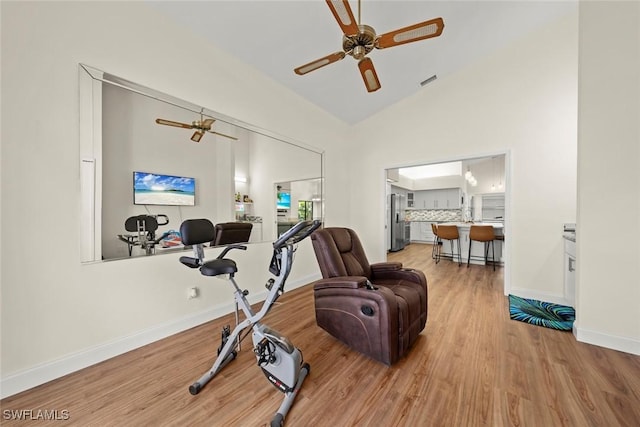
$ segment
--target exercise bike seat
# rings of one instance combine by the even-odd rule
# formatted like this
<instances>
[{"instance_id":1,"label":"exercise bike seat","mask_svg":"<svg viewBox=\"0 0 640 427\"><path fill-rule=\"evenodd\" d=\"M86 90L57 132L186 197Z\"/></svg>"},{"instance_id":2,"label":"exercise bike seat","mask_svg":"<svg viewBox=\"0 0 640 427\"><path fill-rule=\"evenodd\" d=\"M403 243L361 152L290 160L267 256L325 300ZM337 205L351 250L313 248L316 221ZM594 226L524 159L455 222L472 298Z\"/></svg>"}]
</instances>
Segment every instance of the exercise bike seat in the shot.
<instances>
[{"instance_id":1,"label":"exercise bike seat","mask_svg":"<svg viewBox=\"0 0 640 427\"><path fill-rule=\"evenodd\" d=\"M226 274L233 274L238 271L235 261L228 259L225 258L221 259L215 259L204 263L200 268L201 274L207 276L216 276Z\"/></svg>"}]
</instances>

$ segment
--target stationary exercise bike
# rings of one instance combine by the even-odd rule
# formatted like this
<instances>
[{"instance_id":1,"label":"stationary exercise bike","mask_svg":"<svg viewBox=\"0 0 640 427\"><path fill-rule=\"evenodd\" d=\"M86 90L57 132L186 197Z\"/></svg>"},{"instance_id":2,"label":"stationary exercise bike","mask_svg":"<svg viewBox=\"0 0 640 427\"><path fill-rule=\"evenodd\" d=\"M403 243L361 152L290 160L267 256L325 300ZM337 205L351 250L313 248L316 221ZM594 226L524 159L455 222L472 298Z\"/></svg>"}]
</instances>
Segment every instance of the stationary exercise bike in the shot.
<instances>
[{"instance_id":1,"label":"stationary exercise bike","mask_svg":"<svg viewBox=\"0 0 640 427\"><path fill-rule=\"evenodd\" d=\"M275 277L269 279L265 285L269 292L259 312L255 313L246 298L248 291L239 289L233 275L238 271L235 261L224 257L232 249L246 250L248 246L237 244L227 246L215 260L204 261L203 243L212 241L215 233L213 224L208 219L191 219L183 222L180 228L183 245L193 245L194 257L181 257L180 262L191 268L199 268L202 275L209 276L228 275L228 279L235 290L234 294L236 303L245 314L246 319L236 325L232 333L229 326L223 327L221 343L218 349L218 355L212 367L189 387L189 392L193 395L198 394L202 389L217 373L237 356L236 350L249 331L241 336L244 329L251 327L254 350L258 364L269 381L286 396L271 422L272 427L283 425L285 418L310 370L309 363L303 363L301 351L292 344L287 338L260 322L283 292L286 279L290 272L297 243L306 238L321 225L320 220L300 222L284 233L273 244L273 255L268 269Z\"/></svg>"}]
</instances>

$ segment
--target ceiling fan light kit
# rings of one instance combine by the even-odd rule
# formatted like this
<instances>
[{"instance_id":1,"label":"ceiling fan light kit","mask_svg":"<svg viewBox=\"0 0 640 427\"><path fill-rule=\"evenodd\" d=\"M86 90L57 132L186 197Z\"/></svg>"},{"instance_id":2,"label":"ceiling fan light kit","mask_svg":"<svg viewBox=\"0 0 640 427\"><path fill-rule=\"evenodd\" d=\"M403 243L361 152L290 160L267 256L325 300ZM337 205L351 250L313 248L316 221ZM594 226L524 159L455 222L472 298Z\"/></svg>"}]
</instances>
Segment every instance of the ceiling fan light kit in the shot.
<instances>
[{"instance_id":1,"label":"ceiling fan light kit","mask_svg":"<svg viewBox=\"0 0 640 427\"><path fill-rule=\"evenodd\" d=\"M343 51L334 53L294 69L295 74L302 75L343 59L347 54L359 61L358 66L368 92L373 92L381 88L379 80L371 59L366 57L374 48L383 49L430 38L440 36L444 28L444 22L442 18L437 18L389 32L378 36L372 26L360 24L360 0L358 2L358 22L356 23L353 13L347 0L325 0L343 33Z\"/></svg>"}]
</instances>

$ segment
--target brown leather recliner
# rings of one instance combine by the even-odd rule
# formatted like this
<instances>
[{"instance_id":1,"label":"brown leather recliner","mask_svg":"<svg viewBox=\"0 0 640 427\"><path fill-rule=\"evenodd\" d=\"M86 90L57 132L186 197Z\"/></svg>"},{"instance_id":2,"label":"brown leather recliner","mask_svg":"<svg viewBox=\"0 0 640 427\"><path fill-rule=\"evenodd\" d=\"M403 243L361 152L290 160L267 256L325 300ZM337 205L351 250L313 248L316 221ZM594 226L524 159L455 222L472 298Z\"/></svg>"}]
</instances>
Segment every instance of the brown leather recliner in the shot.
<instances>
[{"instance_id":1,"label":"brown leather recliner","mask_svg":"<svg viewBox=\"0 0 640 427\"><path fill-rule=\"evenodd\" d=\"M215 225L215 238L209 245L214 246L227 245L237 243L244 243L249 242L253 225L251 223L239 222L227 222L225 223L219 223Z\"/></svg>"},{"instance_id":2,"label":"brown leather recliner","mask_svg":"<svg viewBox=\"0 0 640 427\"><path fill-rule=\"evenodd\" d=\"M427 283L423 272L402 267L402 263L388 262L369 264L359 239L353 230L346 228L326 228L315 232L311 236L314 249L323 277L314 283L315 312L317 324L333 336L351 348L387 365L393 364L406 354L426 325L427 315Z\"/></svg>"}]
</instances>

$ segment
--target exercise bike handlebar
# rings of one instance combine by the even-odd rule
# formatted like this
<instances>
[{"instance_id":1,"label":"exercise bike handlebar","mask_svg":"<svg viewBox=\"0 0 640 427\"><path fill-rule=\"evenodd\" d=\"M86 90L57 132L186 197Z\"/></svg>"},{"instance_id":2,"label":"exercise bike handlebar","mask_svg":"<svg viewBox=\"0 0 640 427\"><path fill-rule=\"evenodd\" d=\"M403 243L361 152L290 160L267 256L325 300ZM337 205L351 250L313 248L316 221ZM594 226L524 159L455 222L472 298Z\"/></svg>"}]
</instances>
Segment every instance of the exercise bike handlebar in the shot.
<instances>
[{"instance_id":1,"label":"exercise bike handlebar","mask_svg":"<svg viewBox=\"0 0 640 427\"><path fill-rule=\"evenodd\" d=\"M290 243L295 244L303 240L307 237L314 231L321 226L321 220L314 220L312 221L302 221L298 223L281 235L273 244L273 249L279 249Z\"/></svg>"},{"instance_id":2,"label":"exercise bike handlebar","mask_svg":"<svg viewBox=\"0 0 640 427\"><path fill-rule=\"evenodd\" d=\"M242 244L233 244L226 246L224 250L218 255L217 259L223 259L226 254L231 250L234 249L247 250L247 246Z\"/></svg>"}]
</instances>

